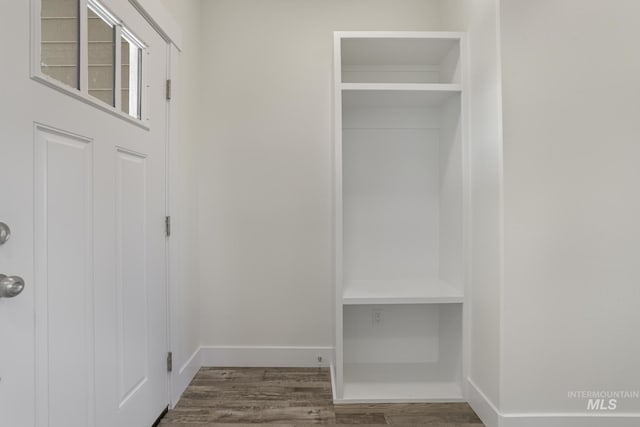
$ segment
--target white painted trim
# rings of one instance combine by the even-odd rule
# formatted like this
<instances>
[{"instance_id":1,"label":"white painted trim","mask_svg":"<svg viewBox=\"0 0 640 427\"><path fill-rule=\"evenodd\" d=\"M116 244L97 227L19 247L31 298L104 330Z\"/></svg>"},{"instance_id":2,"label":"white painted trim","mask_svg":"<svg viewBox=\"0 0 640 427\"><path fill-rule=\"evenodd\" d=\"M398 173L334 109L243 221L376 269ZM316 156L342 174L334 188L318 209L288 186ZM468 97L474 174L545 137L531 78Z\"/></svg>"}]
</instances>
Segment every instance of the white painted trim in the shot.
<instances>
[{"instance_id":1,"label":"white painted trim","mask_svg":"<svg viewBox=\"0 0 640 427\"><path fill-rule=\"evenodd\" d=\"M604 427L637 427L640 423L640 414L636 415L632 414L565 414L539 413L537 414L506 414L501 417L499 427Z\"/></svg>"},{"instance_id":2,"label":"white painted trim","mask_svg":"<svg viewBox=\"0 0 640 427\"><path fill-rule=\"evenodd\" d=\"M163 5L158 0L128 0L150 24L166 41L175 45L178 50L182 50L182 31L180 27Z\"/></svg>"},{"instance_id":3,"label":"white painted trim","mask_svg":"<svg viewBox=\"0 0 640 427\"><path fill-rule=\"evenodd\" d=\"M341 37L339 32L334 32L333 69L333 133L333 196L334 206L333 225L334 297L334 317L335 321L334 335L335 353L334 357L335 371L332 379L335 383L334 400L341 399L343 395L343 303L343 230L342 153L342 134L343 130L342 117Z\"/></svg>"},{"instance_id":4,"label":"white painted trim","mask_svg":"<svg viewBox=\"0 0 640 427\"><path fill-rule=\"evenodd\" d=\"M175 407L182 395L201 367L282 367L330 367L332 387L332 391L335 399L334 365L333 358L334 347L305 347L283 346L203 346L196 349L187 361L172 375L171 408ZM316 361L318 356L322 356L323 360L320 364Z\"/></svg>"},{"instance_id":5,"label":"white painted trim","mask_svg":"<svg viewBox=\"0 0 640 427\"><path fill-rule=\"evenodd\" d=\"M640 413L514 413L501 413L493 403L471 379L467 378L468 394L468 402L487 427L573 427L577 426L584 427L637 427L640 423Z\"/></svg>"},{"instance_id":6,"label":"white painted trim","mask_svg":"<svg viewBox=\"0 0 640 427\"><path fill-rule=\"evenodd\" d=\"M171 390L172 392L170 406L173 409L180 399L182 395L199 370L202 366L201 348L197 348L191 356L172 377L172 385Z\"/></svg>"},{"instance_id":7,"label":"white painted trim","mask_svg":"<svg viewBox=\"0 0 640 427\"><path fill-rule=\"evenodd\" d=\"M166 279L165 283L166 307L166 335L167 351L171 352L174 347L174 334L179 334L181 314L174 300L172 291L175 283L172 276L174 265L179 257L173 256L171 240L165 233L165 269ZM176 135L173 131L177 115L171 103L167 101L165 113L165 219L171 215L171 203L173 192L172 182L173 174L171 158L172 146L177 140ZM168 395L170 408L174 408L188 383L184 384L181 375L187 365L198 355L198 369L200 368L198 347L186 363L177 374L173 371L168 380ZM166 78L171 79L177 66L177 62L173 57L171 44L166 44Z\"/></svg>"},{"instance_id":8,"label":"white painted trim","mask_svg":"<svg viewBox=\"0 0 640 427\"><path fill-rule=\"evenodd\" d=\"M333 347L308 347L286 346L201 346L201 366L211 367L327 367L333 364ZM317 361L318 356L322 356L322 363Z\"/></svg>"},{"instance_id":9,"label":"white painted trim","mask_svg":"<svg viewBox=\"0 0 640 427\"><path fill-rule=\"evenodd\" d=\"M67 86L41 73L38 72L30 78L35 81L45 85L59 92L72 97L86 104L118 118L125 120L131 124L146 130L150 130L149 118L137 119L127 114L120 111L114 107L107 104L92 97L91 96L69 86Z\"/></svg>"},{"instance_id":10,"label":"white painted trim","mask_svg":"<svg viewBox=\"0 0 640 427\"><path fill-rule=\"evenodd\" d=\"M330 366L330 377L332 392L332 400L335 402L337 399L337 395L335 375L335 367L333 363Z\"/></svg>"},{"instance_id":11,"label":"white painted trim","mask_svg":"<svg viewBox=\"0 0 640 427\"><path fill-rule=\"evenodd\" d=\"M469 51L466 33L460 33L460 45L459 60L461 96L460 115L460 123L462 154L462 241L463 275L462 336L462 361L461 374L463 379L469 375L471 355L471 292L472 288L471 283L472 250L471 239L472 235L471 182L470 140L469 133L470 126L469 121L469 103L470 81ZM467 386L462 380L462 396L467 399Z\"/></svg>"},{"instance_id":12,"label":"white painted trim","mask_svg":"<svg viewBox=\"0 0 640 427\"><path fill-rule=\"evenodd\" d=\"M334 399L333 404L337 406L342 405L349 405L358 404L364 405L387 404L404 404L427 403L435 404L436 403L440 404L455 403L462 403L467 402L462 398L454 398L432 399L428 398L424 399L391 398L385 398L378 399L364 399L352 398Z\"/></svg>"},{"instance_id":13,"label":"white painted trim","mask_svg":"<svg viewBox=\"0 0 640 427\"><path fill-rule=\"evenodd\" d=\"M334 31L334 37L339 39L344 38L427 38L431 39L435 38L442 39L462 39L466 33L462 32L425 31Z\"/></svg>"},{"instance_id":14,"label":"white painted trim","mask_svg":"<svg viewBox=\"0 0 640 427\"><path fill-rule=\"evenodd\" d=\"M506 386L503 364L506 359L505 354L505 330L504 326L505 312L505 232L504 223L505 225L505 216L504 211L505 207L504 186L505 173L504 170L504 130L503 115L502 64L501 7L501 0L496 0L496 62L497 84L498 133L499 167L498 173L499 197L499 280L498 284L499 290L499 303L498 334L499 338L498 347L498 406L503 400L503 392Z\"/></svg>"},{"instance_id":15,"label":"white painted trim","mask_svg":"<svg viewBox=\"0 0 640 427\"><path fill-rule=\"evenodd\" d=\"M462 85L455 83L340 83L338 88L344 91L372 91L376 90L381 91L406 91L429 92L448 92L457 93L462 92Z\"/></svg>"},{"instance_id":16,"label":"white painted trim","mask_svg":"<svg viewBox=\"0 0 640 427\"><path fill-rule=\"evenodd\" d=\"M472 379L468 378L466 380L467 398L469 404L476 413L482 420L486 427L499 427L500 423L500 414L498 410L491 400L487 397L481 389L474 383Z\"/></svg>"}]
</instances>

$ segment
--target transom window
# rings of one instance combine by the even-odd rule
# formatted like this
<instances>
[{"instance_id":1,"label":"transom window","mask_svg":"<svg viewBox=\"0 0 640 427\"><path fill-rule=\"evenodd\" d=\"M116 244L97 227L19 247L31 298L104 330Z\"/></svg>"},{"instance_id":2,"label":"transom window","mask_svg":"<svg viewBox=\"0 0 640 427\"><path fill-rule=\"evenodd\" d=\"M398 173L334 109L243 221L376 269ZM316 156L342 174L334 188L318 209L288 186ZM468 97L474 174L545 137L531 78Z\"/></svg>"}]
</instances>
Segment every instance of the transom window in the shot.
<instances>
[{"instance_id":1,"label":"transom window","mask_svg":"<svg viewBox=\"0 0 640 427\"><path fill-rule=\"evenodd\" d=\"M40 0L41 7L40 22L40 35L39 70L42 77L62 88L78 91L90 99L109 106L115 110L137 119L142 119L142 84L143 52L147 47L130 29L123 26L121 21L96 0ZM86 4L86 10L82 10L82 4Z\"/></svg>"}]
</instances>

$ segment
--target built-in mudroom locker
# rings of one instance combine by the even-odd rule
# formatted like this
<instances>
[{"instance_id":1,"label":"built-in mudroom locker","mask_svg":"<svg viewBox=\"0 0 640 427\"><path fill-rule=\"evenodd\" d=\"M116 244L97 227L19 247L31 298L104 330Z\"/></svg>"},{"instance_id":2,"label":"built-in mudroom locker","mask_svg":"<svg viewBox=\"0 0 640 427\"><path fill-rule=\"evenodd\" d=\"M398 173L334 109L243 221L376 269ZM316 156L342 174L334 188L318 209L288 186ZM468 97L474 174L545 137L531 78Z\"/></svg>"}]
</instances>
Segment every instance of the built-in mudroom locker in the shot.
<instances>
[{"instance_id":1,"label":"built-in mudroom locker","mask_svg":"<svg viewBox=\"0 0 640 427\"><path fill-rule=\"evenodd\" d=\"M334 373L337 402L459 401L463 399L461 387L463 377L465 325L467 175L465 118L465 38L459 33L407 32L336 32L335 37L335 122L336 362Z\"/></svg>"}]
</instances>

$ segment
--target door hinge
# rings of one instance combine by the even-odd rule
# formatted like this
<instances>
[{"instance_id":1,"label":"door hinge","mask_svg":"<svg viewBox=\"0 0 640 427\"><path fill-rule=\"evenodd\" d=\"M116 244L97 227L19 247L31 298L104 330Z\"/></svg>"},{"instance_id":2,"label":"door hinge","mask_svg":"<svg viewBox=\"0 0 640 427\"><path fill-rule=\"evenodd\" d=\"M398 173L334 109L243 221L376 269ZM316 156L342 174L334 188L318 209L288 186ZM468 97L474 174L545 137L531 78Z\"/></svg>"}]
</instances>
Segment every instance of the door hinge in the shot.
<instances>
[{"instance_id":1,"label":"door hinge","mask_svg":"<svg viewBox=\"0 0 640 427\"><path fill-rule=\"evenodd\" d=\"M167 372L171 373L172 371L173 366L172 359L172 352L168 352L167 355L167 362L166 360L167 366Z\"/></svg>"},{"instance_id":2,"label":"door hinge","mask_svg":"<svg viewBox=\"0 0 640 427\"><path fill-rule=\"evenodd\" d=\"M171 100L172 92L172 83L171 79L167 79L169 80L166 80L166 98L167 100Z\"/></svg>"},{"instance_id":3,"label":"door hinge","mask_svg":"<svg viewBox=\"0 0 640 427\"><path fill-rule=\"evenodd\" d=\"M171 234L171 218L170 216L166 216L165 219L165 233L168 238Z\"/></svg>"}]
</instances>

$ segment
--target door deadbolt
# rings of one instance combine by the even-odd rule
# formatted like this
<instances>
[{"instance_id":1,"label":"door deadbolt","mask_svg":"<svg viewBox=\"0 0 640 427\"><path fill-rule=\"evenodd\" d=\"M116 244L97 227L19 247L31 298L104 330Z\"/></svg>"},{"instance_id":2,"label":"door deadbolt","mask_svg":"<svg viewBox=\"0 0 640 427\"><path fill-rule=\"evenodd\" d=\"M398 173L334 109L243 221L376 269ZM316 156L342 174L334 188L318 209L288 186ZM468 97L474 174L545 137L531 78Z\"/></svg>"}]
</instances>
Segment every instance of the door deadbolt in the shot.
<instances>
[{"instance_id":1,"label":"door deadbolt","mask_svg":"<svg viewBox=\"0 0 640 427\"><path fill-rule=\"evenodd\" d=\"M2 222L0 222L0 246L8 241L11 234L11 233L10 229L8 225Z\"/></svg>"}]
</instances>

